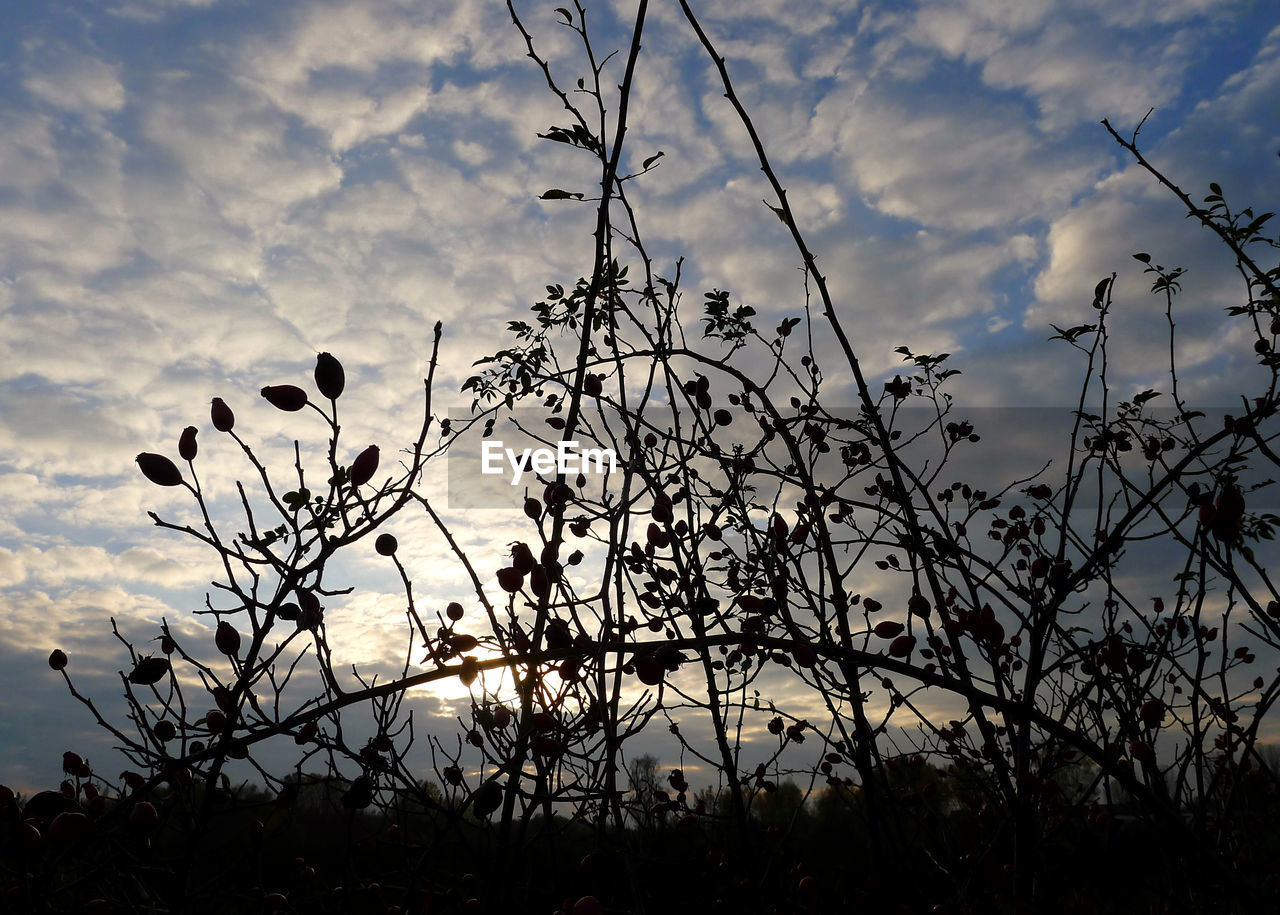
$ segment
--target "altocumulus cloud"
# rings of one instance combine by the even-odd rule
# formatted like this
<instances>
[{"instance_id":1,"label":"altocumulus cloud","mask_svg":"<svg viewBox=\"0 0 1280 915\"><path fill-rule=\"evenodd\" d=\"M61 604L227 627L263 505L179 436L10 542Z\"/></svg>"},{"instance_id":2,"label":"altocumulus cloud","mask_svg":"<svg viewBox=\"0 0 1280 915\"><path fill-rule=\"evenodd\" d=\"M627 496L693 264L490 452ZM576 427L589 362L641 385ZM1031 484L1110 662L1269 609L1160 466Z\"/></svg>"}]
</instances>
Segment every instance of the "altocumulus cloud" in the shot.
<instances>
[{"instance_id":1,"label":"altocumulus cloud","mask_svg":"<svg viewBox=\"0 0 1280 915\"><path fill-rule=\"evenodd\" d=\"M201 425L201 478L222 517L235 518L234 479L247 469L206 424L210 397L226 397L267 460L289 462L291 437L320 437L323 428L261 406L259 386L305 379L317 351L339 354L349 372L345 433L393 453L417 412L430 325L446 322L437 408L464 402L452 392L546 283L569 283L585 270L591 209L537 200L548 186L590 191L580 158L535 137L561 117L499 2L111 0L101 3L9 2L0 77L0 614L5 623L4 690L40 677L46 651L59 641L82 655L103 643L110 614L132 632L155 633L162 614L195 637L207 627L193 618L214 557L150 527L145 511L190 520L187 493L150 488L131 464L139 450L171 451L183 425ZM1278 197L1274 100L1280 80L1280 8L1234 0L1007 2L718 3L698 4L740 83L873 374L899 369L894 345L956 353L958 401L997 406L1062 403L1076 363L1045 342L1048 322L1085 309L1097 278L1121 270L1118 338L1132 338L1113 378L1121 388L1152 383L1154 343L1136 332L1160 314L1128 254L1146 248L1163 263L1187 265L1186 385L1206 402L1225 397L1250 361L1223 324L1221 306L1239 297L1223 261L1118 152L1096 124L1104 115L1128 130L1154 105L1143 135L1152 159L1193 190L1211 181L1261 207ZM690 301L717 285L772 319L798 311L804 294L745 137L672 3L653 9L628 140L630 168L661 148L665 159L634 187L643 225L664 267L684 253ZM359 588L340 624L360 662L394 661L401 608L385 566L367 558L349 569ZM567 84L583 71L549 4L519 4ZM514 535L495 514L479 525L462 518L460 536L487 569ZM465 593L465 583L402 535L415 576L443 595ZM38 730L7 729L0 772L61 733L46 720ZM602 48L617 45L630 6L618 0L589 8ZM56 773L54 752L45 767L22 770L33 784Z\"/></svg>"}]
</instances>

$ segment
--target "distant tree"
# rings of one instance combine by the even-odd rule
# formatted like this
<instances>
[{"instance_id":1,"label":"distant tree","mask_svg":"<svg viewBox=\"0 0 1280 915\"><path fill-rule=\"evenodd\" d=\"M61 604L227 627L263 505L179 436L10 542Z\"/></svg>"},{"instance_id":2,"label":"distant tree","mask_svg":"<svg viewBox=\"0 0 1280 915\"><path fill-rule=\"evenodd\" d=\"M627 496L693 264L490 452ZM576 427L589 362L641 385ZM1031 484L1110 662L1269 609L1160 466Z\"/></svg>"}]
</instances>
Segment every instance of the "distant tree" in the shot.
<instances>
[{"instance_id":1,"label":"distant tree","mask_svg":"<svg viewBox=\"0 0 1280 915\"><path fill-rule=\"evenodd\" d=\"M756 793L753 798L751 808L753 816L762 826L792 829L799 820L809 817L806 808L806 793L793 779L786 779L777 784L769 783L765 789Z\"/></svg>"},{"instance_id":2,"label":"distant tree","mask_svg":"<svg viewBox=\"0 0 1280 915\"><path fill-rule=\"evenodd\" d=\"M631 815L642 830L651 831L659 818L654 808L658 803L657 792L661 790L658 769L659 760L652 755L643 754L627 761L626 768L629 788L631 794L629 806Z\"/></svg>"}]
</instances>

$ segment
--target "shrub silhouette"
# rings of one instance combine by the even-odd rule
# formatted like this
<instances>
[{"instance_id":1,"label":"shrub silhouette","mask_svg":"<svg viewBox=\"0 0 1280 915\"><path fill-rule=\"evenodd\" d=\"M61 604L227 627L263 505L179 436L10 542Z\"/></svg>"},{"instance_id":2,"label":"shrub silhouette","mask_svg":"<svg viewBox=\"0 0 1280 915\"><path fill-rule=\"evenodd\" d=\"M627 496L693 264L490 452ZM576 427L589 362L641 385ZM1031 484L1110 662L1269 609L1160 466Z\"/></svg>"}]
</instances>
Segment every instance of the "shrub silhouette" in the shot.
<instances>
[{"instance_id":1,"label":"shrub silhouette","mask_svg":"<svg viewBox=\"0 0 1280 915\"><path fill-rule=\"evenodd\" d=\"M566 115L541 136L577 151L597 184L593 192L547 189L542 198L596 209L596 231L582 276L551 287L463 388L475 398L471 419L449 422L431 409L441 327L435 325L421 426L402 443L347 442L341 432L345 372L334 354L319 355L316 391L282 382L261 389L274 408L320 415L330 436L323 467L268 468L257 458L226 402L214 398L210 424L240 446L254 483L242 485L243 520L215 518L201 484L194 435L183 432L180 467L160 452L138 455L148 480L189 490L200 521L156 525L200 540L218 559L216 652L163 631L162 658L130 654L121 682L136 730L114 733L135 774L123 784L77 769L57 796L92 815L92 830L62 842L26 833L19 803L6 800L5 858L15 876L7 897L35 911L71 911L98 898L121 911L260 911L273 905L340 911L564 911L591 893L610 911L836 911L861 906L903 911L1252 911L1277 892L1276 780L1257 743L1278 684L1254 673L1255 653L1279 645L1280 601L1256 545L1271 538L1277 518L1257 511L1245 470L1272 467L1280 297L1265 216L1233 208L1217 184L1200 205L1143 157L1134 133L1110 135L1228 249L1247 285L1236 315L1250 325L1268 382L1218 425L1177 398L1169 416L1151 410L1154 392L1114 392L1105 376L1115 275L1082 284L1092 319L1055 332L1084 359L1078 408L1062 449L1064 471L987 488L948 475L957 455L994 444L946 395L951 359L901 348L905 373L877 388L864 373L843 319L723 59L689 6L680 4L754 146L778 216L806 273L806 309L771 326L725 289L684 300L680 265L653 262L627 191L664 162L654 150L636 175L620 171L646 8L641 2L615 95L579 8L556 10L590 64L580 94L562 88L515 8L511 16ZM427 465L506 418L529 427L535 435L614 449L620 464L605 493L564 475L527 473L526 529L501 569L473 564L418 484ZM345 593L328 564L364 539L397 572L414 644L397 679L352 685L335 663L324 615ZM458 613L414 588L387 520L420 510L440 531L477 597ZM416 737L403 704L407 689L459 678L474 699L454 741L428 736L435 771L411 772L404 760ZM292 739L299 757L293 773L260 772L265 789L231 785L225 764ZM1136 549L1155 540L1170 563L1165 593L1154 601L1132 585ZM678 765L631 752L637 734L664 726L682 747ZM1182 270L1134 253L1172 317ZM829 395L835 376L851 379L855 409L836 410ZM516 685L499 695L481 675L503 669ZM129 823L143 801L159 813L154 828ZM353 715L372 724L367 743L351 742ZM73 664L53 660L76 696Z\"/></svg>"}]
</instances>

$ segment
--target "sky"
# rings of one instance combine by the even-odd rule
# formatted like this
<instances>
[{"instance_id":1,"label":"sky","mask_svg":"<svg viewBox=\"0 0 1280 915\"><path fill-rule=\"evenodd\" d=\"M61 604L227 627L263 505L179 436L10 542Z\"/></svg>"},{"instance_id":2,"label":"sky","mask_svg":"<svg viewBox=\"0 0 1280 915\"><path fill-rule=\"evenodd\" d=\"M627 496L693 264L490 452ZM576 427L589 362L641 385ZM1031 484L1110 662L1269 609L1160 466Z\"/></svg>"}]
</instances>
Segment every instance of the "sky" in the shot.
<instances>
[{"instance_id":1,"label":"sky","mask_svg":"<svg viewBox=\"0 0 1280 915\"><path fill-rule=\"evenodd\" d=\"M148 485L133 462L140 450L173 454L183 426L200 426L204 482L234 525L233 481L248 469L208 425L209 399L223 396L268 458L287 458L294 436L323 444L323 427L271 409L256 394L265 383L308 383L317 351L332 351L347 367L343 428L353 454L369 442L407 442L416 431L433 322L445 325L435 407L465 407L461 383L551 282L568 284L589 268L591 205L538 199L548 187L590 190L580 160L536 135L564 118L497 0L97 0L8 0L0 14L0 697L0 781L28 791L57 783L62 751L75 748L118 772L103 735L44 660L55 646L68 651L77 687L117 714L127 655L109 621L144 648L163 618L193 644L211 641L211 624L195 614L217 569L200 545L152 527L146 512L189 518L188 494ZM1139 139L1150 160L1197 196L1216 180L1231 201L1265 210L1280 196L1280 6L1259 0L922 0L918 2L695 2L764 138L870 377L882 381L903 368L894 346L953 354L957 403L996 410L1072 404L1082 365L1048 328L1085 318L1096 280L1117 271L1113 380L1123 394L1167 384L1163 313L1131 253L1188 268L1178 306L1183 395L1195 405L1227 406L1257 367L1245 325L1224 318L1242 292L1229 259L1104 133L1103 117L1127 135L1152 108ZM768 192L741 128L674 2L651 3L623 162L632 170L660 149L664 159L632 189L646 237L660 264L684 255L686 290L725 288L766 316L793 314L803 302L796 255L763 200ZM344 662L390 673L403 653L403 612L391 572L370 549L346 570L360 586L330 624ZM516 5L539 46L566 83L583 71L580 56L549 2ZM424 531L400 530L418 593L440 602L463 590ZM519 512L457 516L461 541L484 565L496 565ZM628 2L587 7L598 48L625 47ZM423 714L449 717L461 695L447 691L414 697Z\"/></svg>"}]
</instances>

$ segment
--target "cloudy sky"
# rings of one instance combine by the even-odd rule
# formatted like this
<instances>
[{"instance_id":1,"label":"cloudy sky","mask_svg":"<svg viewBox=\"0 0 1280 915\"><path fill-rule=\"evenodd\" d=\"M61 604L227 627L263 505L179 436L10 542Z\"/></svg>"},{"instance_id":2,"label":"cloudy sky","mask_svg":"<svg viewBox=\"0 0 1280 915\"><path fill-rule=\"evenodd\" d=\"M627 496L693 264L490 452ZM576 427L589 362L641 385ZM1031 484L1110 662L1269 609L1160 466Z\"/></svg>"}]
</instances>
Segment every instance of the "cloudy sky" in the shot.
<instances>
[{"instance_id":1,"label":"cloudy sky","mask_svg":"<svg viewBox=\"0 0 1280 915\"><path fill-rule=\"evenodd\" d=\"M432 323L446 326L436 403L461 406L460 382L549 283L568 283L589 268L590 207L537 199L549 187L590 190L579 159L536 137L563 117L498 0L7 0L0 15L0 689L0 780L27 789L55 784L63 749L108 754L90 720L44 663L50 648L67 649L78 684L107 708L121 705L116 674L128 657L110 637L110 616L143 647L163 617L195 644L210 634L194 611L216 569L199 546L151 528L146 511L185 518L185 494L147 485L132 462L139 450L171 453L183 426L199 425L206 482L231 513L231 482L246 469L207 424L210 398L226 398L246 435L277 448L295 436L323 443L323 427L271 410L255 394L264 383L305 382L319 350L339 355L348 371L344 426L353 448L413 438ZM894 346L955 353L958 402L990 408L1069 404L1081 365L1047 328L1085 316L1096 280L1118 270L1115 381L1122 394L1163 384L1162 305L1150 297L1132 252L1190 268L1178 308L1185 396L1203 405L1228 404L1255 363L1245 326L1225 322L1223 307L1241 299L1230 262L1104 134L1102 117L1129 131L1154 107L1140 137L1152 161L1198 195L1216 180L1234 203L1274 207L1280 191L1280 6L1259 0L926 0L695 1L768 145L870 374L887 378L901 365ZM628 134L630 168L661 149L661 165L632 188L652 250L667 263L684 254L686 289L725 288L766 315L794 313L803 298L798 271L742 132L674 2L652 2ZM371 553L351 574L363 583L335 625L346 663L378 665L403 648L395 581ZM584 70L570 33L556 25L555 3L518 3L522 17L567 84ZM588 8L601 50L621 46L631 5L617 0ZM497 555L492 512L460 533L476 556ZM420 592L431 594L433 542L407 547ZM420 700L447 712L449 694Z\"/></svg>"}]
</instances>

